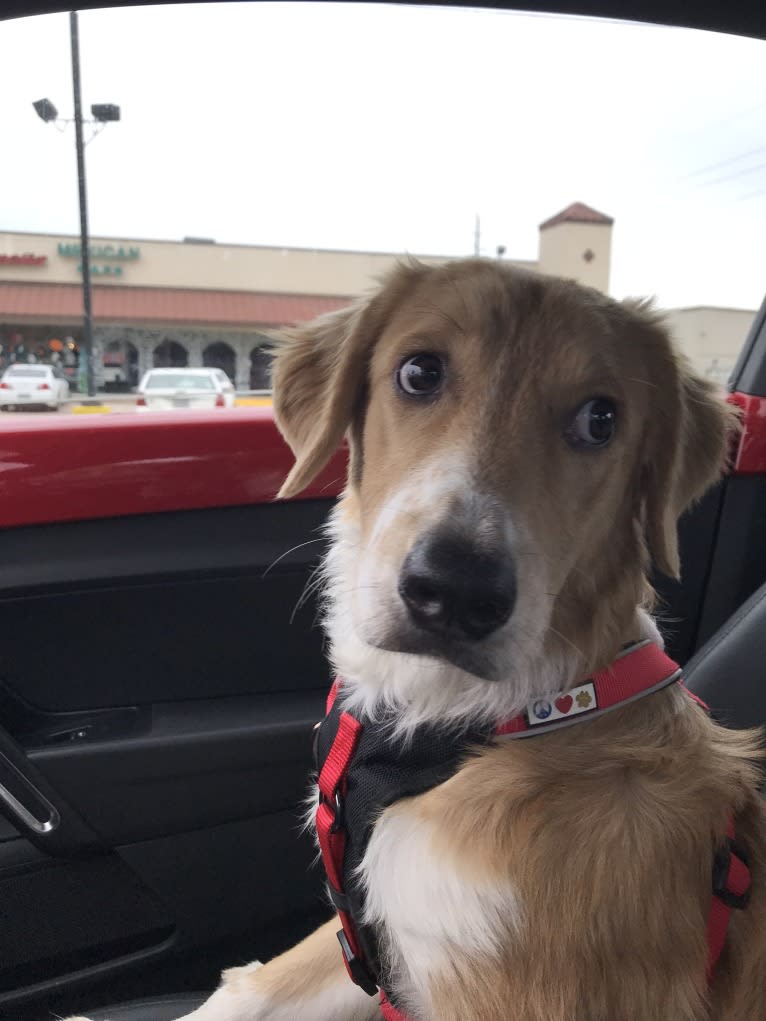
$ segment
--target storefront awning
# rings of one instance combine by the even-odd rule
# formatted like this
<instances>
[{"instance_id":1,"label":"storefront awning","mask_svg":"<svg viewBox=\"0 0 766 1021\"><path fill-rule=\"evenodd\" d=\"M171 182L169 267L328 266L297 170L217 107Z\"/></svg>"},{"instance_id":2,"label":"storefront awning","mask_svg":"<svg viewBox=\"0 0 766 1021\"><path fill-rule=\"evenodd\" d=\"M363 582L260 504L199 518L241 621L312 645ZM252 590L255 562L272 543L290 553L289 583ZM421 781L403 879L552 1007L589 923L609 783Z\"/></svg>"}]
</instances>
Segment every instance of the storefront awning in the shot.
<instances>
[{"instance_id":1,"label":"storefront awning","mask_svg":"<svg viewBox=\"0 0 766 1021\"><path fill-rule=\"evenodd\" d=\"M92 290L93 314L95 323L150 324L214 325L235 328L277 327L311 320L319 315L349 305L351 298L254 292L217 291L95 285ZM78 323L82 317L82 290L77 285L0 282L0 323L48 323L62 325L69 322Z\"/></svg>"}]
</instances>

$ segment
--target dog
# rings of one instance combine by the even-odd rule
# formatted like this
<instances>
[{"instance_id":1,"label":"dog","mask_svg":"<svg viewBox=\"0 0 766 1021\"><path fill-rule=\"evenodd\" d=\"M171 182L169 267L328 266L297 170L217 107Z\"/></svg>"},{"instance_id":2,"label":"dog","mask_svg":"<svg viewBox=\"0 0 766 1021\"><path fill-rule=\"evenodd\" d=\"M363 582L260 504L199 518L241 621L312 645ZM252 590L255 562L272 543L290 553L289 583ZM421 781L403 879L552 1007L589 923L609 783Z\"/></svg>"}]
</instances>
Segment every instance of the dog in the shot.
<instances>
[{"instance_id":1,"label":"dog","mask_svg":"<svg viewBox=\"0 0 766 1021\"><path fill-rule=\"evenodd\" d=\"M682 687L653 618L649 567L678 578L677 518L722 474L736 421L732 410L674 349L661 317L645 301L618 302L584 286L489 260L467 259L436 267L402 262L371 297L281 336L274 362L274 416L296 459L279 495L293 497L313 480L347 436L350 451L347 488L330 516L331 543L324 567L324 619L336 682L318 738L320 804L311 800L337 918L273 961L227 971L218 990L184 1021L370 1021L378 1017L433 1021L755 1021L766 1016L766 829L758 791L759 734L723 730ZM739 886L718 937L711 936L716 899L712 874L731 835L745 852L724 861ZM351 796L372 777L386 789L361 810ZM636 687L630 697L603 694L627 671ZM360 754L363 782L348 772Z\"/></svg>"}]
</instances>

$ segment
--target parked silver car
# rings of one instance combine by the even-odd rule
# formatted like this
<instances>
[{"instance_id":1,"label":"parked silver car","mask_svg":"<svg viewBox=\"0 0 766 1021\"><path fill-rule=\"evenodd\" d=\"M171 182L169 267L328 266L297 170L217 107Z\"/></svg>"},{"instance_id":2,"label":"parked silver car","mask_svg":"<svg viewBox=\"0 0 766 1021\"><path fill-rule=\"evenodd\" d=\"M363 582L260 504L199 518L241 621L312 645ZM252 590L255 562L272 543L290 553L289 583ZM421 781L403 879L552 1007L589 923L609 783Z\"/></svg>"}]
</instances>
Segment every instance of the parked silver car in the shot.
<instances>
[{"instance_id":1,"label":"parked silver car","mask_svg":"<svg viewBox=\"0 0 766 1021\"><path fill-rule=\"evenodd\" d=\"M138 411L190 408L233 407L235 402L235 392L231 381L223 370L216 368L156 368L148 371L141 380L137 392L136 407Z\"/></svg>"}]
</instances>

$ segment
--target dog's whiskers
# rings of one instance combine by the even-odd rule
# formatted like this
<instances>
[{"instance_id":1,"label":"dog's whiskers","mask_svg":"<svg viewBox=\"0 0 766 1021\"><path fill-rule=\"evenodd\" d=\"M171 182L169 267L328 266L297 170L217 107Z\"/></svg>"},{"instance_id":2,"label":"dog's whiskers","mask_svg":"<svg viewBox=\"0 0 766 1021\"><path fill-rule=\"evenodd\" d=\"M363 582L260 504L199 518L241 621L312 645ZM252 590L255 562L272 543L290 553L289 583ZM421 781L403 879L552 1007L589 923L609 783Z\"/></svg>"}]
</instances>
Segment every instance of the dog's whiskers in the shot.
<instances>
[{"instance_id":1,"label":"dog's whiskers","mask_svg":"<svg viewBox=\"0 0 766 1021\"><path fill-rule=\"evenodd\" d=\"M296 545L279 555L264 571L261 577L262 579L266 577L273 568L293 552L313 544L327 541L323 537L319 537Z\"/></svg>"},{"instance_id":2,"label":"dog's whiskers","mask_svg":"<svg viewBox=\"0 0 766 1021\"><path fill-rule=\"evenodd\" d=\"M321 589L324 581L323 565L319 564L312 571L291 613L289 620L290 625L292 625L296 615L305 604L311 596Z\"/></svg>"}]
</instances>

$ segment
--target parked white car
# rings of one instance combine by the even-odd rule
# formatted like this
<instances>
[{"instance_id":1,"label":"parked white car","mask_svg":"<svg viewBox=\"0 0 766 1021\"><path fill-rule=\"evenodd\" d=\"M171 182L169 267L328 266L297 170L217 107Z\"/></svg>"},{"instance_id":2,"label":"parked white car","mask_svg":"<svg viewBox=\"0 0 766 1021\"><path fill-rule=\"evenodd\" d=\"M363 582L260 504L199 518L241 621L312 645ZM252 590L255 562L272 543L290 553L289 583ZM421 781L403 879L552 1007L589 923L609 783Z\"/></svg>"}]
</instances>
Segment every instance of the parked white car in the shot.
<instances>
[{"instance_id":1,"label":"parked white car","mask_svg":"<svg viewBox=\"0 0 766 1021\"><path fill-rule=\"evenodd\" d=\"M235 390L229 378L223 370L215 368L156 368L148 371L141 380L137 392L136 409L140 411L191 408L234 407L235 402Z\"/></svg>"},{"instance_id":2,"label":"parked white car","mask_svg":"<svg viewBox=\"0 0 766 1021\"><path fill-rule=\"evenodd\" d=\"M0 381L0 410L20 410L25 409L59 410L62 404L69 399L70 391L69 384L62 370L56 366L37 364L13 364L5 370Z\"/></svg>"}]
</instances>

